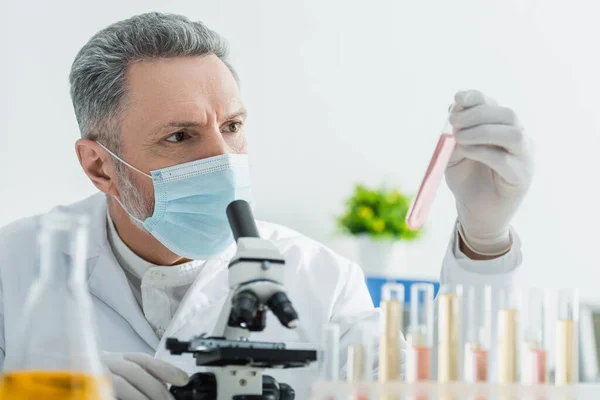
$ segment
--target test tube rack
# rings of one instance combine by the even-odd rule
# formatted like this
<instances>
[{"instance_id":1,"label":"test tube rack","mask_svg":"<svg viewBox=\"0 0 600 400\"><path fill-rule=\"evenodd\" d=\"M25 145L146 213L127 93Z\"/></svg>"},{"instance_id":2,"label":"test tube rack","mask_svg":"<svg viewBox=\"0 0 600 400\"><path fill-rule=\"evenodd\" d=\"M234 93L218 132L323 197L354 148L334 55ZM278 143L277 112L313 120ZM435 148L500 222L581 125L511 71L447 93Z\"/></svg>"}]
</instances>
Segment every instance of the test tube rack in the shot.
<instances>
[{"instance_id":1,"label":"test tube rack","mask_svg":"<svg viewBox=\"0 0 600 400\"><path fill-rule=\"evenodd\" d=\"M486 398L533 399L551 400L555 399L584 400L597 400L600 395L600 384L580 384L559 386L547 384L534 385L514 384L502 384L450 382L446 383L430 382L421 382L409 383L403 382L373 383L356 383L321 381L316 381L312 386L310 400L321 400L335 398L353 399L364 398L376 399L382 397L396 397L407 396L414 398L442 398L463 399Z\"/></svg>"}]
</instances>

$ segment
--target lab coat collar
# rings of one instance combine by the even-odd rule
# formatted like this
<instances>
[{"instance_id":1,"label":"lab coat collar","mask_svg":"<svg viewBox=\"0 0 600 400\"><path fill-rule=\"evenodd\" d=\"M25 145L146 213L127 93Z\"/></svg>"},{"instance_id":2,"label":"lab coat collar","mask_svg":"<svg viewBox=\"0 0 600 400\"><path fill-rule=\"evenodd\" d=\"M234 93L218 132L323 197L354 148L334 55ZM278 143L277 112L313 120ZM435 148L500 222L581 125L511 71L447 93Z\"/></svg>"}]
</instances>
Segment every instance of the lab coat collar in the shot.
<instances>
[{"instance_id":1,"label":"lab coat collar","mask_svg":"<svg viewBox=\"0 0 600 400\"><path fill-rule=\"evenodd\" d=\"M220 255L208 260L206 265L184 297L161 342L146 319L133 294L123 270L114 256L107 237L107 203L105 194L99 193L69 207L69 213L87 213L90 217L90 228L88 238L88 282L90 293L102 301L125 319L142 339L154 349L163 349L166 338L178 336L189 337L205 333L212 333L216 319L208 314L219 313L228 293L228 286L227 264L235 253L236 245L232 245ZM72 249L64 249L65 253L70 254ZM205 321L212 321L212 325L207 325Z\"/></svg>"},{"instance_id":2,"label":"lab coat collar","mask_svg":"<svg viewBox=\"0 0 600 400\"><path fill-rule=\"evenodd\" d=\"M205 321L216 321L207 314L220 312L228 291L227 264L234 254L237 245L233 244L221 254L209 260L184 297L165 333L160 341L146 319L133 294L123 270L114 256L107 237L107 204L105 195L99 194L74 205L71 211L76 213L78 208L92 210L88 246L88 258L89 288L91 293L110 307L127 321L140 337L154 349L163 349L166 338L183 335L191 337L205 332L210 334L214 326L207 326Z\"/></svg>"},{"instance_id":3,"label":"lab coat collar","mask_svg":"<svg viewBox=\"0 0 600 400\"><path fill-rule=\"evenodd\" d=\"M142 312L132 292L124 272L115 257L109 244L107 236L106 199L104 195L97 195L83 201L92 201L96 203L92 209L89 237L88 272L88 285L91 294L103 302L126 320L137 334L150 346L155 350L159 342L158 338Z\"/></svg>"},{"instance_id":4,"label":"lab coat collar","mask_svg":"<svg viewBox=\"0 0 600 400\"><path fill-rule=\"evenodd\" d=\"M90 273L88 282L90 293L106 304L127 321L136 333L150 346L154 349L158 347L159 340L154 331L146 319L133 294L123 270L117 261L109 246L106 245L100 249L98 257L88 261L88 266Z\"/></svg>"}]
</instances>

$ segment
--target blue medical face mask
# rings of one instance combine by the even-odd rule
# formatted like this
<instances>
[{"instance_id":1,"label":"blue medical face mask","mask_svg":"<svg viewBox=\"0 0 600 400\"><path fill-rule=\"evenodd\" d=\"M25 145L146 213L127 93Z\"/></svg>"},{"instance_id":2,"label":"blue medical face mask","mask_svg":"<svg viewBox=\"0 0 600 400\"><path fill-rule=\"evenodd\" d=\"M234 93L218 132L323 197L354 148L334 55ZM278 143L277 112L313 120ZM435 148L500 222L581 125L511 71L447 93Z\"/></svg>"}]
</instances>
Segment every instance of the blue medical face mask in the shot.
<instances>
[{"instance_id":1,"label":"blue medical face mask","mask_svg":"<svg viewBox=\"0 0 600 400\"><path fill-rule=\"evenodd\" d=\"M149 175L127 163L104 146L97 143L115 158L128 167L153 180L155 202L153 215L142 222L131 215L117 198L116 199L131 217L142 224L144 228L172 252L180 256L191 259L205 259L220 253L232 244L234 240L226 214L226 208L232 201L242 199L252 203L248 156L237 154L226 154L152 171Z\"/></svg>"}]
</instances>

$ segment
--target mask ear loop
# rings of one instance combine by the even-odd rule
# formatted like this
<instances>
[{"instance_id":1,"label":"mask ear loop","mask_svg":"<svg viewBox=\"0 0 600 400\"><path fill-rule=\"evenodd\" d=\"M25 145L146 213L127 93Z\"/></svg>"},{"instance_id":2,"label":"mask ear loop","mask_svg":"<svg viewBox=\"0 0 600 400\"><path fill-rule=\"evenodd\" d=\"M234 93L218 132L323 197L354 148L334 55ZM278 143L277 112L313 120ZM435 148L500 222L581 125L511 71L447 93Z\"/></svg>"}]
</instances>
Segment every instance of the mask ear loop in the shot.
<instances>
[{"instance_id":1,"label":"mask ear loop","mask_svg":"<svg viewBox=\"0 0 600 400\"><path fill-rule=\"evenodd\" d=\"M142 226L144 226L144 221L141 220L133 216L127 209L119 199L117 196L112 196L115 200L127 214L129 217L137 222Z\"/></svg>"},{"instance_id":2,"label":"mask ear loop","mask_svg":"<svg viewBox=\"0 0 600 400\"><path fill-rule=\"evenodd\" d=\"M139 173L144 175L152 179L151 175L149 175L138 169L134 167L116 155L100 142L95 142L100 146L112 156L120 162ZM127 209L117 196L112 196L127 214L131 218L143 226L144 222L141 220L133 216Z\"/></svg>"},{"instance_id":3,"label":"mask ear loop","mask_svg":"<svg viewBox=\"0 0 600 400\"><path fill-rule=\"evenodd\" d=\"M106 151L113 157L128 167L143 175L144 175L152 180L152 176L138 169L125 161L115 154L100 142L95 142Z\"/></svg>"}]
</instances>

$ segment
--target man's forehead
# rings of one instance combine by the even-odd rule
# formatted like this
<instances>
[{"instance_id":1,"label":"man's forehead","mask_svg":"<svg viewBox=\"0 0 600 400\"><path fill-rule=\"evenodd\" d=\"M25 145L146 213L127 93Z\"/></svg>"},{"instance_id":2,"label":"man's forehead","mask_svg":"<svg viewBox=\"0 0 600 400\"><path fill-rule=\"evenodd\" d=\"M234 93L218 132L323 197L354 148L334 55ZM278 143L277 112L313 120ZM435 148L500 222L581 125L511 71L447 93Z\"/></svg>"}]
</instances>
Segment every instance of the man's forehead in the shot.
<instances>
[{"instance_id":1,"label":"man's forehead","mask_svg":"<svg viewBox=\"0 0 600 400\"><path fill-rule=\"evenodd\" d=\"M129 66L127 73L127 96L129 101L136 102L153 101L163 99L173 101L173 100L188 101L204 97L208 100L222 102L232 101L239 97L239 88L231 72L221 60L213 54L204 56L181 57L139 61Z\"/></svg>"},{"instance_id":2,"label":"man's forehead","mask_svg":"<svg viewBox=\"0 0 600 400\"><path fill-rule=\"evenodd\" d=\"M154 118L161 117L172 119L206 118L208 114L216 113L220 116L235 113L244 108L241 100L237 83L226 65L217 57L212 55L197 57L185 57L136 62L129 67L127 75L127 108L132 112L139 115L143 113ZM170 121L161 121L162 125Z\"/></svg>"}]
</instances>

